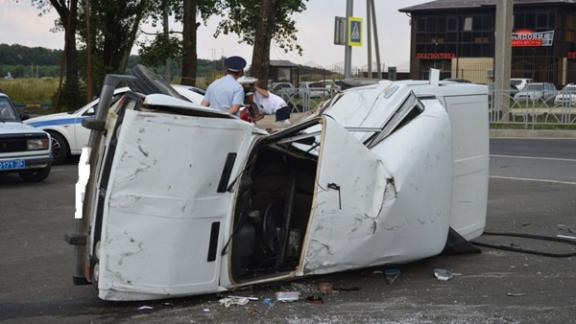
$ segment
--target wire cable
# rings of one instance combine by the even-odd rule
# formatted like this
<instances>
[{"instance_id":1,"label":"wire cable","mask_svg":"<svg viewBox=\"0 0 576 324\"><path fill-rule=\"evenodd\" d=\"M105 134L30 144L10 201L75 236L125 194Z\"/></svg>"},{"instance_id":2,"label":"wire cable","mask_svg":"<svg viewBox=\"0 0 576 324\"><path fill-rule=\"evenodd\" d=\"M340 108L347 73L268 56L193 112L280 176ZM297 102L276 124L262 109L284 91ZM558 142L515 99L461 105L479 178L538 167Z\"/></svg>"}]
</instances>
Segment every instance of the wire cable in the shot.
<instances>
[{"instance_id":1,"label":"wire cable","mask_svg":"<svg viewBox=\"0 0 576 324\"><path fill-rule=\"evenodd\" d=\"M484 247L514 252L557 258L567 258L571 257L576 256L576 252L566 253L553 253L549 252L526 249L509 246L492 244L477 242L470 242L474 245ZM528 239L548 241L553 242L564 243L570 245L576 246L576 241L568 239L540 235L520 233L506 232L484 232L483 235L490 236L515 237Z\"/></svg>"}]
</instances>

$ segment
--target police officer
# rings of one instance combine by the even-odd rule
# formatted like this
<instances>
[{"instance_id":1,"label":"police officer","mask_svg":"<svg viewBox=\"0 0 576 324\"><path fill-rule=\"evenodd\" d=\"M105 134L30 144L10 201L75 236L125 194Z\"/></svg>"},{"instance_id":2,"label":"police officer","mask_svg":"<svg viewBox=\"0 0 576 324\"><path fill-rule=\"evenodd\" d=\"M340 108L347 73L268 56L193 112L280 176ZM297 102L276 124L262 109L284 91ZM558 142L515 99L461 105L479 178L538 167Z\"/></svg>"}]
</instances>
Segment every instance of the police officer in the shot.
<instances>
[{"instance_id":1,"label":"police officer","mask_svg":"<svg viewBox=\"0 0 576 324\"><path fill-rule=\"evenodd\" d=\"M236 56L225 58L225 66L227 70L225 76L211 83L207 89L206 93L202 102L202 105L213 108L220 111L224 111L233 114L237 114L244 101L244 92L243 88L237 79L243 75L243 71L246 65L246 61L242 57Z\"/></svg>"}]
</instances>

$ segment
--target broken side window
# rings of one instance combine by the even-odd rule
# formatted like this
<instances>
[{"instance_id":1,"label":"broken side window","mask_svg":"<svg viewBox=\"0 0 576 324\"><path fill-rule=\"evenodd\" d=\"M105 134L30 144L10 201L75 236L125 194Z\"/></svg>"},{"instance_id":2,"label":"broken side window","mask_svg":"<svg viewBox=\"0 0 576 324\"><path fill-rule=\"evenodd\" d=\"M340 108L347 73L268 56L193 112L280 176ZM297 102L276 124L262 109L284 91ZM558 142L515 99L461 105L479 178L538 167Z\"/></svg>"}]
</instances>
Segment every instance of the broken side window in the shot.
<instances>
[{"instance_id":1,"label":"broken side window","mask_svg":"<svg viewBox=\"0 0 576 324\"><path fill-rule=\"evenodd\" d=\"M366 146L370 148L374 147L397 130L401 128L419 116L424 111L424 107L412 91L402 104L389 119L381 131L373 136L366 142Z\"/></svg>"}]
</instances>

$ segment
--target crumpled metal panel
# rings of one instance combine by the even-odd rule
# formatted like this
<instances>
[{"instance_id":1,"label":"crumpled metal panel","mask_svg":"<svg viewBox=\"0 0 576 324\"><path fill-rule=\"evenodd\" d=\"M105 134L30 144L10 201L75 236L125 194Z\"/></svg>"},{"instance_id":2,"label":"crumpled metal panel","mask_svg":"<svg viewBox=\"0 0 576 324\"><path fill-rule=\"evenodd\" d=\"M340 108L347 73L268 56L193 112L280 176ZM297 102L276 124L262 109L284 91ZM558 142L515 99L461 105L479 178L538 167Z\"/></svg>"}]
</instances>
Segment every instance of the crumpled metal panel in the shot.
<instances>
[{"instance_id":1,"label":"crumpled metal panel","mask_svg":"<svg viewBox=\"0 0 576 324\"><path fill-rule=\"evenodd\" d=\"M388 263L409 261L438 254L444 246L449 224L452 181L452 168L450 123L446 112L440 104L427 109L423 115L397 131L370 151L334 121L326 119L320 163L316 195L305 245L305 255L303 261L303 274L320 274ZM340 207L338 192L328 187L331 182L340 186L341 202Z\"/></svg>"}]
</instances>

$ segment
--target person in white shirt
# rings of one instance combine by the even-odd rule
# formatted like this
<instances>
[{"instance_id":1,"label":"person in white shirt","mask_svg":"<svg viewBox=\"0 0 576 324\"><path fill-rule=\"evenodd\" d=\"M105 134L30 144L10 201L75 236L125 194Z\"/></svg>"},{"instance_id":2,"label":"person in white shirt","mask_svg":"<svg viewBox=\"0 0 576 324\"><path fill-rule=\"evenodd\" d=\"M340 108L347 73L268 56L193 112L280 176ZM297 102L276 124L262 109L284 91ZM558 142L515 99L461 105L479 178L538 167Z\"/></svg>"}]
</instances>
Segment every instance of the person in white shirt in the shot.
<instances>
[{"instance_id":1,"label":"person in white shirt","mask_svg":"<svg viewBox=\"0 0 576 324\"><path fill-rule=\"evenodd\" d=\"M289 123L291 109L288 105L283 98L268 91L265 81L260 80L254 84L254 92L252 100L253 102L258 108L262 113L270 115L275 114L276 116L276 122Z\"/></svg>"}]
</instances>

